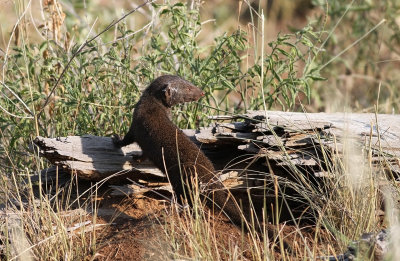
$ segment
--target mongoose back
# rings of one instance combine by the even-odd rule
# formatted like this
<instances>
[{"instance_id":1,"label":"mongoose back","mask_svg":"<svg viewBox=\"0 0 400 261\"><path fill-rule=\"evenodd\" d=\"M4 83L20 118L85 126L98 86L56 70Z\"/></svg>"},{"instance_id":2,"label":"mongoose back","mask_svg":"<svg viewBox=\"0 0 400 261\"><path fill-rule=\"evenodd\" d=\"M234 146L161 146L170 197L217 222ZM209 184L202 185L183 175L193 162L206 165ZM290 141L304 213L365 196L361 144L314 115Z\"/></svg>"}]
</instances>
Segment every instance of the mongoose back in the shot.
<instances>
[{"instance_id":1,"label":"mongoose back","mask_svg":"<svg viewBox=\"0 0 400 261\"><path fill-rule=\"evenodd\" d=\"M223 188L223 184L217 179L215 179L215 171L213 165L200 149L170 120L170 110L172 106L186 102L195 101L204 96L203 92L198 88L189 82L177 76L168 75L164 75L153 81L144 91L134 110L132 122L129 131L122 140L117 136L114 137L114 145L121 147L137 141L143 152L143 156L148 158L162 171L167 174L178 200L182 203L182 198L186 198L190 202L189 195L187 194L192 186L192 182L195 177L203 184L208 184L208 187L215 190L212 195L206 195L207 200L207 204L211 209L215 206L223 211L234 223L241 224L241 216L239 207L227 191Z\"/></svg>"}]
</instances>

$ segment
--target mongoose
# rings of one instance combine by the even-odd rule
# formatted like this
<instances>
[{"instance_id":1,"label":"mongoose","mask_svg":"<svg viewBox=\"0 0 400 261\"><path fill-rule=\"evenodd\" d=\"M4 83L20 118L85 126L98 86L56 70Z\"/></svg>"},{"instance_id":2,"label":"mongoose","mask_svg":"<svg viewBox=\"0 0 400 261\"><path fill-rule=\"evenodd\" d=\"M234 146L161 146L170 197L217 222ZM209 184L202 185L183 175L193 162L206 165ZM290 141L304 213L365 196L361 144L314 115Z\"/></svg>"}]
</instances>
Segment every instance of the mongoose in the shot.
<instances>
[{"instance_id":1,"label":"mongoose","mask_svg":"<svg viewBox=\"0 0 400 261\"><path fill-rule=\"evenodd\" d=\"M190 204L190 197L187 193L193 186L192 182L195 178L203 184L207 184L210 189L214 190L213 195L205 195L207 204L212 209L222 209L225 214L235 223L240 225L242 221L240 208L223 185L215 176L215 171L213 165L200 149L170 120L170 110L172 106L185 102L196 101L205 94L198 88L189 82L177 76L165 75L154 80L144 91L134 110L132 122L129 131L122 140L116 134L114 137L114 143L118 148L137 141L143 152L143 156L148 158L161 170L167 174L176 196L179 201L182 202L182 198L186 198Z\"/></svg>"}]
</instances>

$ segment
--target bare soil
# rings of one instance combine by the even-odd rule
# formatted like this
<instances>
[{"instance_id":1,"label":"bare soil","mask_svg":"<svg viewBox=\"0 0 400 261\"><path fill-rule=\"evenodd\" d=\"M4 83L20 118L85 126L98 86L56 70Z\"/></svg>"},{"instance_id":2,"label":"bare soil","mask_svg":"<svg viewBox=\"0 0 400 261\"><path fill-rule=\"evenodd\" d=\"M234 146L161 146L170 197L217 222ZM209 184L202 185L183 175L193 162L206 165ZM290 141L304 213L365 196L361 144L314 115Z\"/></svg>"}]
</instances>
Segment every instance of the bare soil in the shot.
<instances>
[{"instance_id":1,"label":"bare soil","mask_svg":"<svg viewBox=\"0 0 400 261\"><path fill-rule=\"evenodd\" d=\"M110 226L98 233L98 248L94 256L94 260L104 261L107 260L166 260L171 259L168 255L169 251L163 228L164 222L181 222L179 215L175 215L173 219L169 216L167 221L165 217L167 215L174 215L169 211L171 206L168 202L157 199L146 197L141 198L134 198L112 199L104 200L98 214L100 223L110 223ZM217 238L222 242L229 242L233 239L240 239L241 230L223 219L213 220L216 231Z\"/></svg>"},{"instance_id":2,"label":"bare soil","mask_svg":"<svg viewBox=\"0 0 400 261\"><path fill-rule=\"evenodd\" d=\"M180 215L171 213L171 207L170 202L150 197L131 198L133 197L120 197L116 198L105 195L101 199L98 212L98 223L108 224L105 228L97 231L97 248L93 256L88 257L89 260L96 260L100 261L113 260L172 260L170 245L164 231L166 222L183 222L183 218ZM253 244L248 236L244 235L240 228L232 224L226 219L222 217L210 217L210 221L215 233L218 242L221 242L221 249L232 249L232 246L239 246L242 255L249 260L253 260L252 251L248 246ZM298 230L294 225L280 224L274 232L283 236L284 241L290 243L290 250L294 256L300 254L304 254L304 241L299 235ZM313 249L315 228L306 225L301 228L302 237L306 238L310 249ZM278 248L273 254L278 261L281 257L280 250ZM328 233L320 231L319 234L325 233L327 239L330 237ZM228 253L226 257L220 256L224 260L228 257ZM323 246L324 242L317 242Z\"/></svg>"}]
</instances>

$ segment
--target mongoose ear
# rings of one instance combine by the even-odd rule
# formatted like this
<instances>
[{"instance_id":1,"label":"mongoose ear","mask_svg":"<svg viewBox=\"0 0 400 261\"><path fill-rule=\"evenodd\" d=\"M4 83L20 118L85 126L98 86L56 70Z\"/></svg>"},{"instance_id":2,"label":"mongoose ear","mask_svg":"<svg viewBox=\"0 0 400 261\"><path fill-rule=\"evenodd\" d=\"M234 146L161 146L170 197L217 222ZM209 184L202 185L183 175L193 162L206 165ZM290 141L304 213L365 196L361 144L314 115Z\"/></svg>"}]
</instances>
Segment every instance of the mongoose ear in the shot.
<instances>
[{"instance_id":1,"label":"mongoose ear","mask_svg":"<svg viewBox=\"0 0 400 261\"><path fill-rule=\"evenodd\" d=\"M195 101L204 96L204 94L200 89L193 85L185 83L184 85L180 84L175 84L169 83L164 86L163 90L164 94L164 100L166 105L170 107L171 107L177 104L181 104L186 102Z\"/></svg>"},{"instance_id":2,"label":"mongoose ear","mask_svg":"<svg viewBox=\"0 0 400 261\"><path fill-rule=\"evenodd\" d=\"M163 96L166 105L170 107L174 104L172 104L173 91L171 87L171 84L165 84L164 89L163 87L164 98Z\"/></svg>"},{"instance_id":3,"label":"mongoose ear","mask_svg":"<svg viewBox=\"0 0 400 261\"><path fill-rule=\"evenodd\" d=\"M167 84L166 84L163 90L164 92L165 98L165 102L167 106L171 107L177 104L183 103L186 102L184 98L187 94L187 93L185 90L174 84L169 83Z\"/></svg>"}]
</instances>

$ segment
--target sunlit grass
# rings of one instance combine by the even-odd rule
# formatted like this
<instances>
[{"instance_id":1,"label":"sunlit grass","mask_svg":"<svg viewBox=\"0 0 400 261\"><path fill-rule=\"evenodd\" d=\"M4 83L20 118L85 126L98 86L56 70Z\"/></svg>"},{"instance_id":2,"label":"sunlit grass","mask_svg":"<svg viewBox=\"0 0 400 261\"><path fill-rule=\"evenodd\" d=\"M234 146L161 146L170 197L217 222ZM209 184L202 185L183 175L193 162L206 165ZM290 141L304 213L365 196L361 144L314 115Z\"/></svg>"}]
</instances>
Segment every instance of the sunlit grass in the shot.
<instances>
[{"instance_id":1,"label":"sunlit grass","mask_svg":"<svg viewBox=\"0 0 400 261\"><path fill-rule=\"evenodd\" d=\"M132 109L144 87L157 76L168 73L180 75L204 89L206 96L199 104L186 105L175 110L174 120L182 129L208 125L208 115L244 112L249 109L305 109L312 111L352 108L390 113L397 112L399 103L397 54L398 30L396 15L398 9L393 0L358 2L318 1L308 20L296 18L294 4L287 1L273 1L272 12L267 10L267 1L260 1L259 6L250 1L239 1L234 18L229 15L231 3L217 7L221 21L212 20L214 6L196 1L189 4L177 1L157 1L155 5L147 5L109 29L77 52L82 45L137 5L121 1L115 6L108 4L98 8L96 2L68 3L56 1L18 1L8 3L7 14L1 10L0 75L0 203L16 217L22 244L18 251L12 250L7 243L12 219L0 217L2 257L11 260L28 254L42 260L77 260L94 253L96 248L95 233L86 232L76 233L68 229L76 224L89 220L95 225L95 217L80 213L75 219L65 218L65 213L73 210L70 187L51 199L45 190L36 195L29 178L37 175L47 164L25 148L36 135L52 137L83 134L106 135L126 132ZM302 172L289 164L289 170L297 179L297 183L284 180L271 180L275 193L282 193L278 184L292 186L309 205L317 220L313 239L303 237L301 225L295 224L300 245L295 248L295 256L304 259L337 254L337 250L345 251L349 242L358 238L364 232L375 232L380 229L379 211L384 203L388 211L384 226L392 227L392 245L396 246L398 221L398 184L388 175L384 164L373 166L368 143L361 149L344 139L345 148L343 156L324 151L324 162L328 162L326 183L323 189L312 186L303 180ZM178 215L176 209L172 209L171 219L165 226L165 236L169 239L171 256L190 259L269 260L294 257L283 248L284 234L278 226L272 239L251 229L235 240L221 245L207 211L199 202L191 209L185 209ZM288 17L301 20L303 24L291 32L285 28ZM271 34L270 27L286 29L289 34ZM392 260L400 259L400 255L393 246L390 253ZM391 193L381 191L381 182L388 182ZM279 224L279 209L275 209L274 225ZM95 209L86 201L82 206ZM220 28L231 28L227 34ZM372 106L377 99L380 107Z\"/></svg>"}]
</instances>

